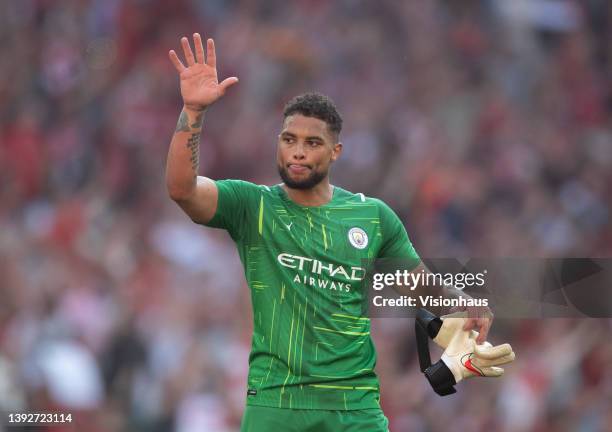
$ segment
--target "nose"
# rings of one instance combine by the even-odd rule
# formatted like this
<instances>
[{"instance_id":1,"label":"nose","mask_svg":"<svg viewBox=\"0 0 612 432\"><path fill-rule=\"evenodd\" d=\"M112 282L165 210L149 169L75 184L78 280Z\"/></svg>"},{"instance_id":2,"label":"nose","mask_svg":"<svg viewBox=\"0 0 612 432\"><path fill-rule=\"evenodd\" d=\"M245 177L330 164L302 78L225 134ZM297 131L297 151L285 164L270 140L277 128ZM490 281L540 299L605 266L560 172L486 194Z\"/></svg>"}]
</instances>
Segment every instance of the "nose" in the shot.
<instances>
[{"instance_id":1,"label":"nose","mask_svg":"<svg viewBox=\"0 0 612 432\"><path fill-rule=\"evenodd\" d=\"M300 160L305 158L305 151L304 144L300 142L298 142L294 147L294 153L293 155L294 159Z\"/></svg>"}]
</instances>

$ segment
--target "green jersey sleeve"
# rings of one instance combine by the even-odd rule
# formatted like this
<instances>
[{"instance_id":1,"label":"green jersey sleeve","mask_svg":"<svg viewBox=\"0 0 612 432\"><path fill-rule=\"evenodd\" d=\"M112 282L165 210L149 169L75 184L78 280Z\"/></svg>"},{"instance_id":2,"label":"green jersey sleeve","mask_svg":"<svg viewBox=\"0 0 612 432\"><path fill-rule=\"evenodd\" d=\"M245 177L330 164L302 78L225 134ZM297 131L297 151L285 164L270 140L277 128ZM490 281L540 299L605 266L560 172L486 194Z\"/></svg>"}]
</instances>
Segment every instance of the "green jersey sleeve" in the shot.
<instances>
[{"instance_id":1,"label":"green jersey sleeve","mask_svg":"<svg viewBox=\"0 0 612 432\"><path fill-rule=\"evenodd\" d=\"M383 242L377 258L392 258L405 260L406 270L413 270L421 261L410 240L404 226L399 218L391 208L382 201L378 201L380 208L381 231L383 238Z\"/></svg>"},{"instance_id":2,"label":"green jersey sleeve","mask_svg":"<svg viewBox=\"0 0 612 432\"><path fill-rule=\"evenodd\" d=\"M235 242L241 239L253 216L256 212L257 203L261 194L260 186L241 180L221 180L215 181L218 191L217 209L212 219L204 225L211 227L226 229Z\"/></svg>"}]
</instances>

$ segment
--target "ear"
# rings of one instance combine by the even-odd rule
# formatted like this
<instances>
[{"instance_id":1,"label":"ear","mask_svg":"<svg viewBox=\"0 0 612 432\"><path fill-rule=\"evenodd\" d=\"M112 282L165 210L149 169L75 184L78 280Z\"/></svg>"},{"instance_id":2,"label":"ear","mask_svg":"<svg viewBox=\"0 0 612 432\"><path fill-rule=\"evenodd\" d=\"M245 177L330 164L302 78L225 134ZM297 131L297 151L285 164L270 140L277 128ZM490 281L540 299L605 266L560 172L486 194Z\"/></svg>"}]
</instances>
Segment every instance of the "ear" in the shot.
<instances>
[{"instance_id":1,"label":"ear","mask_svg":"<svg viewBox=\"0 0 612 432\"><path fill-rule=\"evenodd\" d=\"M339 158L342 152L343 146L341 142L339 142L334 145L332 150L331 161L334 162Z\"/></svg>"}]
</instances>

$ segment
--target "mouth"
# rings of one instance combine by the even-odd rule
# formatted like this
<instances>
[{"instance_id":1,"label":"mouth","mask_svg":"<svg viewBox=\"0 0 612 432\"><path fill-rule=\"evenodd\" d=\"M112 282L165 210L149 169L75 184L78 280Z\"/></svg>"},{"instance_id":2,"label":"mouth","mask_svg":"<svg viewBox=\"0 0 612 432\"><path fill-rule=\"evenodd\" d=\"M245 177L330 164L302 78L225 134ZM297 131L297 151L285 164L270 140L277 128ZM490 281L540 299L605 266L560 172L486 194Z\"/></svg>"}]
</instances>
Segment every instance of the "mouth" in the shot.
<instances>
[{"instance_id":1,"label":"mouth","mask_svg":"<svg viewBox=\"0 0 612 432\"><path fill-rule=\"evenodd\" d=\"M297 174L301 174L305 173L311 169L308 165L292 164L288 164L287 167L290 172Z\"/></svg>"}]
</instances>

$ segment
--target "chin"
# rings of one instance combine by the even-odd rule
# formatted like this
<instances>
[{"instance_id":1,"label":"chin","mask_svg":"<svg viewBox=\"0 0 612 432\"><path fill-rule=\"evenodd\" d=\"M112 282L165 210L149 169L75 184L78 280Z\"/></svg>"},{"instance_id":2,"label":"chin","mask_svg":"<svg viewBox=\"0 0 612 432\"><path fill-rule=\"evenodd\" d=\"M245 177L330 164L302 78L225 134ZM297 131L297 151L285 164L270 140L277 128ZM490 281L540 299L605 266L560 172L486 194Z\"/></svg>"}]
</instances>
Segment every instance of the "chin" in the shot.
<instances>
[{"instance_id":1,"label":"chin","mask_svg":"<svg viewBox=\"0 0 612 432\"><path fill-rule=\"evenodd\" d=\"M314 185L307 179L298 180L292 179L288 179L284 181L285 185L290 188L293 189L305 190L313 188L316 185Z\"/></svg>"},{"instance_id":2,"label":"chin","mask_svg":"<svg viewBox=\"0 0 612 432\"><path fill-rule=\"evenodd\" d=\"M290 174L288 170L281 165L279 165L278 168L279 174L286 186L292 189L296 189L303 190L311 189L320 183L324 179L328 172L322 173L315 170L311 171L308 175L296 177Z\"/></svg>"}]
</instances>

